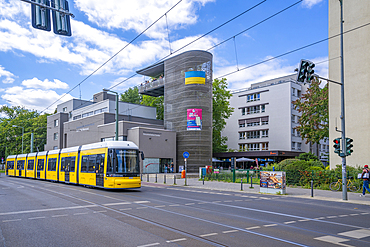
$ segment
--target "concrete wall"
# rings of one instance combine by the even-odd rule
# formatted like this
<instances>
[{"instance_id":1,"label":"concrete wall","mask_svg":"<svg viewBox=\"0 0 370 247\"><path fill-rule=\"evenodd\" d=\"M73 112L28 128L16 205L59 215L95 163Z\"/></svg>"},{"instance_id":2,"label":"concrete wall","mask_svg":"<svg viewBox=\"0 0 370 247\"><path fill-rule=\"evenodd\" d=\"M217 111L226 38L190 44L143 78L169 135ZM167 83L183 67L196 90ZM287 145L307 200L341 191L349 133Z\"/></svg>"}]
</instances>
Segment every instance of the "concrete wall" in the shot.
<instances>
[{"instance_id":1,"label":"concrete wall","mask_svg":"<svg viewBox=\"0 0 370 247\"><path fill-rule=\"evenodd\" d=\"M347 165L354 166L368 164L369 162L368 150L370 149L370 143L366 140L370 140L370 132L368 129L370 122L370 102L369 98L370 90L370 85L368 81L370 76L370 35L369 26L344 34L344 72L345 104L346 136L353 139L353 146L354 153L347 157ZM331 168L334 168L337 164L341 164L341 158L334 152L332 140L336 138L341 137L341 133L335 131L336 126L341 130L340 89L340 85L331 83L329 86L329 119L330 161ZM370 22L370 1L366 0L357 0L355 1L343 1L343 14L344 22L343 24L344 32ZM329 72L329 78L336 81L341 81L340 53L340 37L329 39ZM340 5L338 0L329 0L329 37L340 33Z\"/></svg>"},{"instance_id":2,"label":"concrete wall","mask_svg":"<svg viewBox=\"0 0 370 247\"><path fill-rule=\"evenodd\" d=\"M184 165L183 152L187 150L190 154L188 161L188 171L193 172L198 172L198 167L211 164L212 152L212 54L204 51L188 51L164 61L165 82L164 103L164 120L165 128L176 131L177 135L177 165ZM187 131L187 109L193 108L202 109L202 130L198 131ZM185 85L185 72L192 70L201 70L206 71L206 83L203 85L197 84L189 85Z\"/></svg>"},{"instance_id":3,"label":"concrete wall","mask_svg":"<svg viewBox=\"0 0 370 247\"><path fill-rule=\"evenodd\" d=\"M60 113L55 114L47 117L47 141L44 147L45 150L51 150L55 148L53 147L61 148L65 145L63 141L64 131L63 124L68 121L68 115L69 114L60 112ZM58 133L58 140L54 140L54 133ZM55 126L55 120L58 120L58 126Z\"/></svg>"}]
</instances>

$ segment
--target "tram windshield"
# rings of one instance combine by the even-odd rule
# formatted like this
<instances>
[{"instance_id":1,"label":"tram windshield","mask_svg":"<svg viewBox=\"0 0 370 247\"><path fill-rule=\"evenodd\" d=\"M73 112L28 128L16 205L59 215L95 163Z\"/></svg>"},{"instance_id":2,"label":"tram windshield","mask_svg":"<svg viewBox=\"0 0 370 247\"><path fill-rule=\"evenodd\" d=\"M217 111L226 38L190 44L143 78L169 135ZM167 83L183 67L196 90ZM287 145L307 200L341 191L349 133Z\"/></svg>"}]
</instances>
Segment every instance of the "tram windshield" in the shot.
<instances>
[{"instance_id":1,"label":"tram windshield","mask_svg":"<svg viewBox=\"0 0 370 247\"><path fill-rule=\"evenodd\" d=\"M113 174L125 176L125 175L140 174L138 150L113 149L110 149L109 152L108 164L107 169L107 174Z\"/></svg>"}]
</instances>

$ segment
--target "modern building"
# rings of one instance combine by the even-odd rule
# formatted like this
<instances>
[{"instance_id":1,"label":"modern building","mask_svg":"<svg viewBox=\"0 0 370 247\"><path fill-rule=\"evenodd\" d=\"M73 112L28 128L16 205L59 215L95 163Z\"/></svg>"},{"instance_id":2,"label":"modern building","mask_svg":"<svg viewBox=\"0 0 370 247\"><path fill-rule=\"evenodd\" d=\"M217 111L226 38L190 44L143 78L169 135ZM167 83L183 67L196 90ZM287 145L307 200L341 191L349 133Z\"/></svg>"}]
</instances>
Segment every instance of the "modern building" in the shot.
<instances>
[{"instance_id":1,"label":"modern building","mask_svg":"<svg viewBox=\"0 0 370 247\"><path fill-rule=\"evenodd\" d=\"M236 157L257 158L268 160L276 162L286 158L293 158L304 152L316 151L315 145L312 147L302 139L299 132L294 128L298 126L298 121L301 115L294 107L292 102L301 97L302 93L306 92L308 86L296 81L297 75L294 74L253 84L248 88L233 91L230 100L230 106L234 108L234 111L230 118L226 120L226 126L221 135L228 138L226 143L229 149L235 150L237 152L218 154L214 154L215 157L222 158ZM323 155L328 152L328 140L322 140L319 145L322 161L327 162Z\"/></svg>"},{"instance_id":2,"label":"modern building","mask_svg":"<svg viewBox=\"0 0 370 247\"><path fill-rule=\"evenodd\" d=\"M187 151L190 155L187 160L188 172L197 172L199 167L203 167L212 163L212 54L204 51L188 51L140 70L136 73L155 79L145 83L138 89L141 94L156 96L164 96L164 125L165 129L175 131L177 136L176 148L177 152L177 158L176 163L180 166L184 166L184 162L183 153Z\"/></svg>"},{"instance_id":3,"label":"modern building","mask_svg":"<svg viewBox=\"0 0 370 247\"><path fill-rule=\"evenodd\" d=\"M346 159L348 166L362 166L369 163L369 157L368 152L370 145L368 141L370 137L369 125L370 121L370 101L369 97L370 93L370 86L368 79L370 76L370 26L360 27L370 22L370 1L366 0L359 0L355 1L341 1L343 4L343 31L348 33L344 33L344 56L344 86L345 108L345 125L346 137L353 138L353 154ZM341 137L341 133L336 131L336 128L341 131L341 88L339 84L329 83L329 135L330 143L336 138ZM329 40L329 79L336 81L341 82L340 35ZM329 37L340 34L340 1L336 0L329 0ZM330 167L333 168L337 165L342 163L340 157L334 153L334 148L330 144ZM349 31L356 28L356 30Z\"/></svg>"},{"instance_id":4,"label":"modern building","mask_svg":"<svg viewBox=\"0 0 370 247\"><path fill-rule=\"evenodd\" d=\"M47 118L47 141L45 146L45 150L51 150L72 147L92 143L104 141L114 140L115 136L115 117L116 107L115 96L106 92L101 92L94 95L93 101L88 101L73 99L57 106L57 113ZM126 140L133 141L145 155L146 159L141 164L142 167L150 167L150 169L141 169L145 172L162 172L165 166L173 164L176 170L176 132L163 129L163 120L156 120L156 108L123 102L119 102L118 140Z\"/></svg>"}]
</instances>

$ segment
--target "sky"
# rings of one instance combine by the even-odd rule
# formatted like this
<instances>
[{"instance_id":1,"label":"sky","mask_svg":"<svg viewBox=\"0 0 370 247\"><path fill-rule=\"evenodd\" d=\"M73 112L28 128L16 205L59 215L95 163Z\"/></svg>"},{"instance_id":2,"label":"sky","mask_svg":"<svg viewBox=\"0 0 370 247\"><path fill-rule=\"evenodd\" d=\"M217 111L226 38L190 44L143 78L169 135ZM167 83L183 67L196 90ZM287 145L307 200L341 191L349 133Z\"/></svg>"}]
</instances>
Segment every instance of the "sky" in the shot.
<instances>
[{"instance_id":1,"label":"sky","mask_svg":"<svg viewBox=\"0 0 370 247\"><path fill-rule=\"evenodd\" d=\"M328 70L328 45L327 41L282 56L281 55L321 40L328 38L328 0L247 0L103 0L68 0L70 11L75 17L71 19L72 36L68 37L32 28L31 21L31 4L18 0L0 0L0 105L20 106L43 113L53 113L57 104L75 98L92 101L92 96L106 88L121 93L147 79L135 72L152 64L171 54L176 55L188 50L207 50L213 54L213 78L226 78L231 90L247 88L253 83L292 74L302 58L316 62L315 73L327 78ZM205 36L182 49L181 48L205 34ZM275 14L296 3L297 4L280 13ZM273 15L269 20L259 23Z\"/></svg>"}]
</instances>

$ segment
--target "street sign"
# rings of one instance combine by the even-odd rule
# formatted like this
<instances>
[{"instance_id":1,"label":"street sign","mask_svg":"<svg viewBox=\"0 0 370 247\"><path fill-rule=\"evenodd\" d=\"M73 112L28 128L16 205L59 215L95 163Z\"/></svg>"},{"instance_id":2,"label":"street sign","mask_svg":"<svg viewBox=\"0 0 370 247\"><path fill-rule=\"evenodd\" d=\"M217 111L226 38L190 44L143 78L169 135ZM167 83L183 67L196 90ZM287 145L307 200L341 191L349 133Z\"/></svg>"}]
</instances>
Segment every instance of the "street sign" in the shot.
<instances>
[{"instance_id":1,"label":"street sign","mask_svg":"<svg viewBox=\"0 0 370 247\"><path fill-rule=\"evenodd\" d=\"M185 151L183 154L183 156L185 159L189 158L189 152Z\"/></svg>"}]
</instances>

